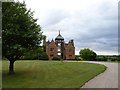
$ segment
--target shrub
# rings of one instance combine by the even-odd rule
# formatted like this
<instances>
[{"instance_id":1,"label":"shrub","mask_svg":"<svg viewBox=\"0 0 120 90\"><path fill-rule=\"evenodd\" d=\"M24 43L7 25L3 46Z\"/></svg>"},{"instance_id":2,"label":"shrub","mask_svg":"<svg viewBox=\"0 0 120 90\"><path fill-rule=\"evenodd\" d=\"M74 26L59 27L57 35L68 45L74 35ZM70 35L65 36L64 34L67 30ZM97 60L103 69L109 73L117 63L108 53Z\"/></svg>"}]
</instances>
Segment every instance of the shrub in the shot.
<instances>
[{"instance_id":1,"label":"shrub","mask_svg":"<svg viewBox=\"0 0 120 90\"><path fill-rule=\"evenodd\" d=\"M99 56L101 57L97 57L97 61L107 61L107 57L105 56Z\"/></svg>"},{"instance_id":2,"label":"shrub","mask_svg":"<svg viewBox=\"0 0 120 90\"><path fill-rule=\"evenodd\" d=\"M71 60L75 60L80 61L84 59L80 57L79 57L74 57L76 58Z\"/></svg>"},{"instance_id":3,"label":"shrub","mask_svg":"<svg viewBox=\"0 0 120 90\"><path fill-rule=\"evenodd\" d=\"M26 54L26 55L21 57L20 59L25 60L48 60L48 56L47 56L46 52L42 52L40 53L32 53Z\"/></svg>"},{"instance_id":4,"label":"shrub","mask_svg":"<svg viewBox=\"0 0 120 90\"><path fill-rule=\"evenodd\" d=\"M120 56L119 54L117 62L118 61L120 61Z\"/></svg>"},{"instance_id":5,"label":"shrub","mask_svg":"<svg viewBox=\"0 0 120 90\"><path fill-rule=\"evenodd\" d=\"M111 57L110 60L113 61L118 61L118 57Z\"/></svg>"},{"instance_id":6,"label":"shrub","mask_svg":"<svg viewBox=\"0 0 120 90\"><path fill-rule=\"evenodd\" d=\"M9 60L7 58L3 57L2 56L2 60Z\"/></svg>"},{"instance_id":7,"label":"shrub","mask_svg":"<svg viewBox=\"0 0 120 90\"><path fill-rule=\"evenodd\" d=\"M83 58L82 57L78 57L79 60L83 61Z\"/></svg>"},{"instance_id":8,"label":"shrub","mask_svg":"<svg viewBox=\"0 0 120 90\"><path fill-rule=\"evenodd\" d=\"M62 59L58 56L55 56L51 59L54 60L60 60Z\"/></svg>"},{"instance_id":9,"label":"shrub","mask_svg":"<svg viewBox=\"0 0 120 90\"><path fill-rule=\"evenodd\" d=\"M47 54L45 53L47 52L43 52L39 57L39 60L48 60L49 59Z\"/></svg>"},{"instance_id":10,"label":"shrub","mask_svg":"<svg viewBox=\"0 0 120 90\"><path fill-rule=\"evenodd\" d=\"M66 59L69 60L78 60L76 59Z\"/></svg>"}]
</instances>

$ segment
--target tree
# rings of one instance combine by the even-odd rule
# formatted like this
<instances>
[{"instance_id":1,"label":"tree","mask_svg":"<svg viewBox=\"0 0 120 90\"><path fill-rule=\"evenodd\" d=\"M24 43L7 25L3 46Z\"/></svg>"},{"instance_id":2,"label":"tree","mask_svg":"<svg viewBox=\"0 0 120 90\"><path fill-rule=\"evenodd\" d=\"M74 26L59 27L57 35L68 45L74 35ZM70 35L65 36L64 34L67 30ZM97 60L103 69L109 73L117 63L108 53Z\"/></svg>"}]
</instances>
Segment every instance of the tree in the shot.
<instances>
[{"instance_id":1,"label":"tree","mask_svg":"<svg viewBox=\"0 0 120 90\"><path fill-rule=\"evenodd\" d=\"M97 57L97 60L100 61L107 61L107 56L101 56Z\"/></svg>"},{"instance_id":2,"label":"tree","mask_svg":"<svg viewBox=\"0 0 120 90\"><path fill-rule=\"evenodd\" d=\"M81 57L85 60L96 60L96 56L97 56L95 52L87 48L83 49L79 52L79 53Z\"/></svg>"},{"instance_id":3,"label":"tree","mask_svg":"<svg viewBox=\"0 0 120 90\"><path fill-rule=\"evenodd\" d=\"M41 42L42 38L43 40L44 35L42 35L42 33L40 25L37 25L37 19L34 19L33 17L33 13L30 9L28 10L27 10L25 2L22 3L18 2L3 2L2 5L2 26L3 24L2 31L2 48L3 56L7 58L10 62L9 69L9 73L14 73L14 62L22 56L27 52L34 49L34 47L38 47Z\"/></svg>"},{"instance_id":4,"label":"tree","mask_svg":"<svg viewBox=\"0 0 120 90\"><path fill-rule=\"evenodd\" d=\"M28 52L22 57L19 59L23 59L34 60L48 60L48 56L47 56L46 52L43 51L43 47L40 48L40 47L36 48L33 48L35 49Z\"/></svg>"}]
</instances>

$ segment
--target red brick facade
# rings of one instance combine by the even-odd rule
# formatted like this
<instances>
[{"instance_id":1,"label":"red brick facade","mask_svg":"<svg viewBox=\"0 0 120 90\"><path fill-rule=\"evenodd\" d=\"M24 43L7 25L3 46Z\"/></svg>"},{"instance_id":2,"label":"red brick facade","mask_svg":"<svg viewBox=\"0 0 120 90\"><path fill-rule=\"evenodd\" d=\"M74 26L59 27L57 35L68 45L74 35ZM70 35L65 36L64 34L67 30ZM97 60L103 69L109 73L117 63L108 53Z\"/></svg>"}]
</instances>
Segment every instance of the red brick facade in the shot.
<instances>
[{"instance_id":1,"label":"red brick facade","mask_svg":"<svg viewBox=\"0 0 120 90\"><path fill-rule=\"evenodd\" d=\"M60 31L59 34L55 39L55 42L53 39L50 43L49 40L47 43L44 39L43 44L44 45L46 46L46 52L50 60L51 58L52 60L53 56L59 56L63 59L75 59L75 52L74 41L72 40L69 41L69 43L65 43L64 40L64 38L60 35Z\"/></svg>"},{"instance_id":2,"label":"red brick facade","mask_svg":"<svg viewBox=\"0 0 120 90\"><path fill-rule=\"evenodd\" d=\"M57 47L54 41L52 40L46 47L46 52L50 60L51 59L52 59L53 56L57 56Z\"/></svg>"}]
</instances>

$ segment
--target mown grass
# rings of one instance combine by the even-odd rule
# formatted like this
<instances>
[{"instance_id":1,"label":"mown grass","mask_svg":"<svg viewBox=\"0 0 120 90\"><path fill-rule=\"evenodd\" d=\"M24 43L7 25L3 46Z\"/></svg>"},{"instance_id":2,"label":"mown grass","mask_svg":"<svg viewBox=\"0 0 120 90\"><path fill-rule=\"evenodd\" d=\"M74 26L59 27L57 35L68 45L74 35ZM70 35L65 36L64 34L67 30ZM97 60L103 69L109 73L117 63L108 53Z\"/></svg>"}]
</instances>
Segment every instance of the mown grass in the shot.
<instances>
[{"instance_id":1,"label":"mown grass","mask_svg":"<svg viewBox=\"0 0 120 90\"><path fill-rule=\"evenodd\" d=\"M15 74L11 75L8 74L8 69L9 63L8 61L4 61L2 62L3 82L2 84L3 88L79 88L83 85L89 80L102 72L106 69L106 67L102 65L98 64L83 63L79 62L64 62L63 64L59 61L29 61L24 61L20 60L22 61L16 61L15 64Z\"/></svg>"}]
</instances>

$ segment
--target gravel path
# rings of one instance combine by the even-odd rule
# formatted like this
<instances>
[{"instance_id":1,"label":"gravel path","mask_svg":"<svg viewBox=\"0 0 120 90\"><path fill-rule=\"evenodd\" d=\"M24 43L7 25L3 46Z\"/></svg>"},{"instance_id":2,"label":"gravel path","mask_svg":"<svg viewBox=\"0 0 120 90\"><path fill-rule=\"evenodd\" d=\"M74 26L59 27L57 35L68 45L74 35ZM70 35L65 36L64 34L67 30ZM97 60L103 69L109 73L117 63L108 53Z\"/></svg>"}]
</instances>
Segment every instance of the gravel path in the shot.
<instances>
[{"instance_id":1,"label":"gravel path","mask_svg":"<svg viewBox=\"0 0 120 90\"><path fill-rule=\"evenodd\" d=\"M107 66L107 67L106 71L105 71L94 78L86 83L85 84L83 87L80 88L118 88L118 63L114 63L102 62L86 61L80 61L82 62L86 62L93 63L102 64L106 66Z\"/></svg>"}]
</instances>

